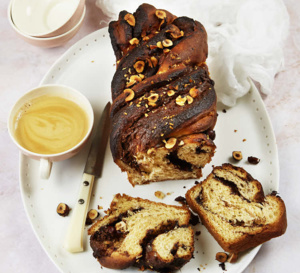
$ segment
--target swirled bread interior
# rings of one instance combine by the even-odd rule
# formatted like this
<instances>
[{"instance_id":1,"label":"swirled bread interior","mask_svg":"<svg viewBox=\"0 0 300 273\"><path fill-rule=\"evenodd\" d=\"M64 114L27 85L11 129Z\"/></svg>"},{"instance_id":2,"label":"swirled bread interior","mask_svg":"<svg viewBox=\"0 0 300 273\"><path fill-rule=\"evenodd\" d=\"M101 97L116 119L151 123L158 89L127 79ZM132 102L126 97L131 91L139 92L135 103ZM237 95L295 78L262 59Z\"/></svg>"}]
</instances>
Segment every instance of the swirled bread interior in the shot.
<instances>
[{"instance_id":1,"label":"swirled bread interior","mask_svg":"<svg viewBox=\"0 0 300 273\"><path fill-rule=\"evenodd\" d=\"M222 166L214 168L212 172L204 181L190 189L186 195L187 202L192 209L199 215L203 223L225 251L232 253L237 253L261 244L273 238L281 235L285 232L287 225L285 205L281 198L275 194L264 195L261 183L254 179L244 169L227 164L223 164Z\"/></svg>"},{"instance_id":2,"label":"swirled bread interior","mask_svg":"<svg viewBox=\"0 0 300 273\"><path fill-rule=\"evenodd\" d=\"M108 211L106 216L96 222L89 230L91 246L94 252L94 257L105 267L117 269L123 269L132 265L141 268L147 268L160 271L163 270L175 270L180 268L191 259L194 249L194 234L192 229L189 225L190 213L187 208L162 204L139 198L135 198L125 195L117 194L114 198Z\"/></svg>"}]
</instances>

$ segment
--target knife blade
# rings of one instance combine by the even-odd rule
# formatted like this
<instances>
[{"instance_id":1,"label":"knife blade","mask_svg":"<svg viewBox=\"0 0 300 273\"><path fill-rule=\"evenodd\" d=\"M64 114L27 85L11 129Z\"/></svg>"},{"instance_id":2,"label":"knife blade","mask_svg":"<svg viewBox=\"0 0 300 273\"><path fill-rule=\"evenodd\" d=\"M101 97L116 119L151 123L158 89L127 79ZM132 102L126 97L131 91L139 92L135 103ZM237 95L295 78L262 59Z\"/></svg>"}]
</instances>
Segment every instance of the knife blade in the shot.
<instances>
[{"instance_id":1,"label":"knife blade","mask_svg":"<svg viewBox=\"0 0 300 273\"><path fill-rule=\"evenodd\" d=\"M90 148L81 182L80 187L78 198L72 213L64 244L65 249L72 253L78 252L82 252L84 250L83 246L84 228L87 215L87 211L89 206L91 193L94 183L95 177L101 177L102 173L103 166L106 147L109 133L110 122L109 113L111 105L112 103L108 102L105 107L102 113L97 129L96 133L94 137Z\"/></svg>"},{"instance_id":2,"label":"knife blade","mask_svg":"<svg viewBox=\"0 0 300 273\"><path fill-rule=\"evenodd\" d=\"M102 114L99 124L97 128L97 131L92 143L91 146L85 167L84 172L85 173L93 175L97 177L101 177L104 158L107 141L109 133L110 120L109 117L109 112L111 105L110 101L105 107Z\"/></svg>"}]
</instances>

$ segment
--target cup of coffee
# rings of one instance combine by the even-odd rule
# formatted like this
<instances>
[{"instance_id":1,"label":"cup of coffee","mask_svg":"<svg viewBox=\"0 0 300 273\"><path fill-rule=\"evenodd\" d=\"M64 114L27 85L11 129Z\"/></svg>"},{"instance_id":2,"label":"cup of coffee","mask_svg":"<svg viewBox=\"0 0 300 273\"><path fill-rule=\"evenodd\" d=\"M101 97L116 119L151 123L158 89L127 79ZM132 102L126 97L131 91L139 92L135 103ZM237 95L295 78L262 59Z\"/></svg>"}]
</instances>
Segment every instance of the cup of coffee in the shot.
<instances>
[{"instance_id":1,"label":"cup of coffee","mask_svg":"<svg viewBox=\"0 0 300 273\"><path fill-rule=\"evenodd\" d=\"M43 85L30 91L23 96L15 103L10 112L8 122L8 131L14 143L18 146L22 153L29 157L40 161L40 177L44 179L48 179L51 172L53 162L67 159L78 153L84 146L87 142L91 134L94 122L94 115L92 107L88 99L80 92L70 87L62 85Z\"/></svg>"}]
</instances>

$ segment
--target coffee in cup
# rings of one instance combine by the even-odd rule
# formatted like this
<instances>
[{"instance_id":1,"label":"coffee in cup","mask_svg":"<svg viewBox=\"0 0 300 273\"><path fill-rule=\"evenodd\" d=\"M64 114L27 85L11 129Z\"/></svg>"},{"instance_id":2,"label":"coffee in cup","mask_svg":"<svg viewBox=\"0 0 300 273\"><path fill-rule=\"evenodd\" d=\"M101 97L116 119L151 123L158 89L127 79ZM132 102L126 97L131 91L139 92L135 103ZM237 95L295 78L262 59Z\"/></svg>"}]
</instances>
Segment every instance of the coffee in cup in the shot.
<instances>
[{"instance_id":1,"label":"coffee in cup","mask_svg":"<svg viewBox=\"0 0 300 273\"><path fill-rule=\"evenodd\" d=\"M10 114L9 121L9 133L14 141L25 155L41 161L40 168L40 174L42 178L48 178L50 174L53 161L58 161L66 159L74 155L83 147L90 135L93 125L94 117L92 108L88 100L79 92L69 87L60 85L46 85L37 88L27 93L17 101Z\"/></svg>"}]
</instances>

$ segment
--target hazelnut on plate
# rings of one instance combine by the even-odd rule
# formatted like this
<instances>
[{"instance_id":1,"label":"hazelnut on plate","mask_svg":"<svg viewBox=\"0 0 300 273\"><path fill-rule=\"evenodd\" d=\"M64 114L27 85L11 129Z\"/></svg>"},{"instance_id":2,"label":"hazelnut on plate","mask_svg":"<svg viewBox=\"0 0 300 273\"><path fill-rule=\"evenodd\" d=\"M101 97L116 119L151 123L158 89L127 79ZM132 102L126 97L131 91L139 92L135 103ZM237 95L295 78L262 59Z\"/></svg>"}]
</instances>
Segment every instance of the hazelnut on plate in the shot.
<instances>
[{"instance_id":1,"label":"hazelnut on plate","mask_svg":"<svg viewBox=\"0 0 300 273\"><path fill-rule=\"evenodd\" d=\"M240 151L233 151L232 153L232 157L237 161L239 161L243 159L242 152Z\"/></svg>"},{"instance_id":2,"label":"hazelnut on plate","mask_svg":"<svg viewBox=\"0 0 300 273\"><path fill-rule=\"evenodd\" d=\"M65 217L66 215L67 217L70 211L70 209L68 205L64 203L60 203L57 207L57 210L56 210L59 215Z\"/></svg>"},{"instance_id":3,"label":"hazelnut on plate","mask_svg":"<svg viewBox=\"0 0 300 273\"><path fill-rule=\"evenodd\" d=\"M86 225L88 225L92 224L95 219L99 217L99 215L100 215L98 211L94 209L92 209L88 212L86 220Z\"/></svg>"},{"instance_id":4,"label":"hazelnut on plate","mask_svg":"<svg viewBox=\"0 0 300 273\"><path fill-rule=\"evenodd\" d=\"M216 255L216 260L222 263L226 262L228 258L228 257L227 253L223 252L218 252Z\"/></svg>"}]
</instances>

